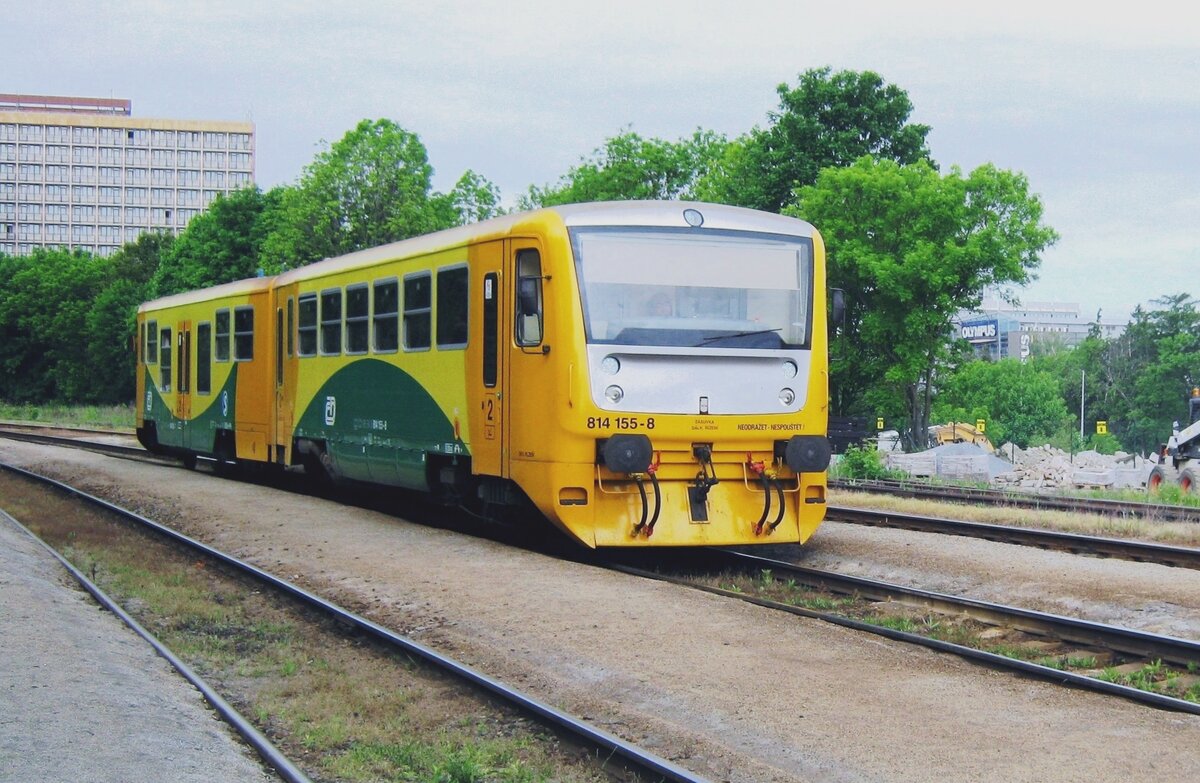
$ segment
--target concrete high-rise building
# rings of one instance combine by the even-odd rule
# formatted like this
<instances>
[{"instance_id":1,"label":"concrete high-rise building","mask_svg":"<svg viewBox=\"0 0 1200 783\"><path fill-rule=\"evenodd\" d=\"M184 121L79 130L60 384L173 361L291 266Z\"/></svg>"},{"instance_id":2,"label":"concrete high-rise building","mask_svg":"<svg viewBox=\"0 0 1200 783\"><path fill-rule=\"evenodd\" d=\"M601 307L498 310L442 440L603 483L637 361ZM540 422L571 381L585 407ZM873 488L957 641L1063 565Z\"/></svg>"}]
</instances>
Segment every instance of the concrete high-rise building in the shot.
<instances>
[{"instance_id":1,"label":"concrete high-rise building","mask_svg":"<svg viewBox=\"0 0 1200 783\"><path fill-rule=\"evenodd\" d=\"M26 256L39 247L78 249L106 256L150 229L178 233L219 195L254 185L254 128L253 123L132 118L130 100L0 94L0 253Z\"/></svg>"}]
</instances>

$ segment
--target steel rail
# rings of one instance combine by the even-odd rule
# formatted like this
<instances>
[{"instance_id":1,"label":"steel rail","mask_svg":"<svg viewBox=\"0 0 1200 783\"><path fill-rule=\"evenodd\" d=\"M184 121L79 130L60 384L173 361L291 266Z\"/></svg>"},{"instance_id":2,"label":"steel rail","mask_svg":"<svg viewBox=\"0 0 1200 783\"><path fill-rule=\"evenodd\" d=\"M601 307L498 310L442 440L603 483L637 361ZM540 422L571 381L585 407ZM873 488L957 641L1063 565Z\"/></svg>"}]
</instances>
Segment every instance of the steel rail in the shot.
<instances>
[{"instance_id":1,"label":"steel rail","mask_svg":"<svg viewBox=\"0 0 1200 783\"><path fill-rule=\"evenodd\" d=\"M902 598L907 602L917 601L931 608L948 608L961 615L966 611L976 617L1010 618L1007 624L1037 633L1055 627L1063 629L1062 639L1136 655L1183 662L1200 661L1200 643L1111 626L966 599L800 567L787 562L715 548L712 552L743 569L768 568L774 573L781 572L801 583L837 592L882 600ZM1075 686L1170 710L1200 715L1200 704L974 648L902 631L831 613L800 607L717 587L698 584L688 579L618 564L608 564L613 568L630 574L686 586L800 616L811 618L952 654L997 668L1021 672L1041 679ZM1151 656L1135 650L1153 651L1161 656Z\"/></svg>"},{"instance_id":2,"label":"steel rail","mask_svg":"<svg viewBox=\"0 0 1200 783\"><path fill-rule=\"evenodd\" d=\"M850 523L896 528L950 535L965 536L999 542L1079 553L1095 554L1119 559L1195 569L1200 569L1200 549L1072 533L975 522L872 509L830 505L827 510L827 519Z\"/></svg>"},{"instance_id":3,"label":"steel rail","mask_svg":"<svg viewBox=\"0 0 1200 783\"><path fill-rule=\"evenodd\" d=\"M333 617L338 622L366 633L387 645L400 649L493 694L508 703L538 717L542 720L645 771L677 783L710 783L706 779L669 761L507 685L502 682L357 614L349 611L301 587L154 521L59 481L0 461L0 468L49 485L141 525L224 564Z\"/></svg>"},{"instance_id":4,"label":"steel rail","mask_svg":"<svg viewBox=\"0 0 1200 783\"><path fill-rule=\"evenodd\" d=\"M311 783L311 779L302 771L243 715L199 675L101 589L63 556L19 521L0 508L0 515L25 533L54 557L95 600L134 631L201 693L203 697L213 708L258 754L261 759L289 783Z\"/></svg>"},{"instance_id":5,"label":"steel rail","mask_svg":"<svg viewBox=\"0 0 1200 783\"><path fill-rule=\"evenodd\" d=\"M1136 501L1048 495L994 489L942 486L918 482L850 479L829 479L830 488L845 490L856 490L951 501L962 501L992 505L1002 505L1043 510L1059 510L1083 512L1122 517L1131 517L1169 521L1200 522L1200 509L1192 507Z\"/></svg>"},{"instance_id":6,"label":"steel rail","mask_svg":"<svg viewBox=\"0 0 1200 783\"><path fill-rule=\"evenodd\" d=\"M1005 605L805 567L783 561L746 553L719 550L733 562L743 563L745 568L768 569L805 583L840 593L858 595L874 600L896 600L954 614L963 614L990 624L1001 625L1040 635L1050 635L1069 642L1091 646L1098 646L1128 655L1168 661L1181 665L1200 664L1200 642Z\"/></svg>"},{"instance_id":7,"label":"steel rail","mask_svg":"<svg viewBox=\"0 0 1200 783\"><path fill-rule=\"evenodd\" d=\"M124 446L68 437L45 435L0 427L0 436L7 439L43 445L61 446L125 457L132 457L170 464L179 464L179 460L152 454L141 447Z\"/></svg>"}]
</instances>

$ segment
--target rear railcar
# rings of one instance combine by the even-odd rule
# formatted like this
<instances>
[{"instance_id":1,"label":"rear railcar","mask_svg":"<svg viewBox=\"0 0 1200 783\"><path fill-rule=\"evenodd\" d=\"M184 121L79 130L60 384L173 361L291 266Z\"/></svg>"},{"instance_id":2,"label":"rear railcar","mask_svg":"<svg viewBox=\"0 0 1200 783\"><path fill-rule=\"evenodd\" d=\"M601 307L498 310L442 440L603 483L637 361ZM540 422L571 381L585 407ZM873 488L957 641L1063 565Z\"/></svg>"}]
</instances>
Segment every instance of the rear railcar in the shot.
<instances>
[{"instance_id":1,"label":"rear railcar","mask_svg":"<svg viewBox=\"0 0 1200 783\"><path fill-rule=\"evenodd\" d=\"M268 316L270 281L262 277L163 298L143 304L138 311L137 389L138 401L136 420L138 440L151 452L176 456L192 465L199 456L215 459L224 466L239 461L270 461L270 327Z\"/></svg>"}]
</instances>

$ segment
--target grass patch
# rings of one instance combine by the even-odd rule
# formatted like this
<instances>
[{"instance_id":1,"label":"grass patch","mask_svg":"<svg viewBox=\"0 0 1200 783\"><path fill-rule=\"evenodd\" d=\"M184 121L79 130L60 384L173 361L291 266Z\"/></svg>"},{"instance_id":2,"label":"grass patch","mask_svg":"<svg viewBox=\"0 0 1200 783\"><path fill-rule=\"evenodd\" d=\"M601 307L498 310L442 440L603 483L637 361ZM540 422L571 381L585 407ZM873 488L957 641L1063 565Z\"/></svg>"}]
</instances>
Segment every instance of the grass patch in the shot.
<instances>
[{"instance_id":1,"label":"grass patch","mask_svg":"<svg viewBox=\"0 0 1200 783\"><path fill-rule=\"evenodd\" d=\"M135 408L131 405L77 405L50 403L37 405L0 402L0 419L16 422L22 422L73 427L114 429L132 431L135 427Z\"/></svg>"},{"instance_id":2,"label":"grass patch","mask_svg":"<svg viewBox=\"0 0 1200 783\"><path fill-rule=\"evenodd\" d=\"M1170 522L1071 512L953 503L875 493L840 490L829 490L829 504L921 515L944 517L989 524L1033 528L1091 535L1149 541L1171 545L1200 547L1200 525L1189 522ZM1145 493L1139 493L1139 498L1145 501Z\"/></svg>"},{"instance_id":3,"label":"grass patch","mask_svg":"<svg viewBox=\"0 0 1200 783\"><path fill-rule=\"evenodd\" d=\"M1185 667L1173 668L1158 661L1142 665L1109 666L1097 672L1100 660L1097 655L1064 650L1059 642L1030 636L1020 631L1002 629L960 616L946 615L892 601L876 602L853 596L835 595L798 585L794 580L777 580L769 568L752 575L728 572L698 580L704 583L717 585L729 591L846 617L900 632L938 640L1062 671L1073 671L1144 690L1200 703L1200 664L1192 663Z\"/></svg>"}]
</instances>

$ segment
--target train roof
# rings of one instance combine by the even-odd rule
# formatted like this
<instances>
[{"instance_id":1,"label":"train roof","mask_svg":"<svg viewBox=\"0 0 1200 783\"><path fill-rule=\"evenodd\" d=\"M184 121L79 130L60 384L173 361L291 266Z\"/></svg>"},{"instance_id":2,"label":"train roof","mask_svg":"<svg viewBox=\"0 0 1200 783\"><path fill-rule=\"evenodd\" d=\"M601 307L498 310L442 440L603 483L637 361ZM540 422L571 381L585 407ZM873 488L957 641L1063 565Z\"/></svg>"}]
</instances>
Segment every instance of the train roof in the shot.
<instances>
[{"instance_id":1,"label":"train roof","mask_svg":"<svg viewBox=\"0 0 1200 783\"><path fill-rule=\"evenodd\" d=\"M519 235L525 227L547 219L556 219L565 228L589 226L671 227L685 228L689 225L684 215L685 210L695 210L702 216L704 229L742 230L810 238L815 233L811 224L798 219L745 208L698 202L670 201L618 201L564 205L508 215L400 241L331 258L282 273L276 278L279 285L346 271L380 262L422 255L465 245L470 241Z\"/></svg>"},{"instance_id":2,"label":"train roof","mask_svg":"<svg viewBox=\"0 0 1200 783\"><path fill-rule=\"evenodd\" d=\"M244 296L268 290L272 284L273 278L265 277L255 277L197 290L171 295L144 303L139 308L139 312L144 312L177 306L226 298Z\"/></svg>"},{"instance_id":3,"label":"train roof","mask_svg":"<svg viewBox=\"0 0 1200 783\"><path fill-rule=\"evenodd\" d=\"M254 293L278 285L330 275L396 259L417 256L462 246L472 241L519 235L539 222L556 221L563 229L590 226L669 227L686 228L690 225L684 213L692 209L702 217L702 226L696 229L739 230L810 238L815 232L813 225L798 219L745 208L701 202L669 201L616 201L563 205L503 216L330 258L270 277L251 278L200 290L164 297L141 305L139 312Z\"/></svg>"}]
</instances>

